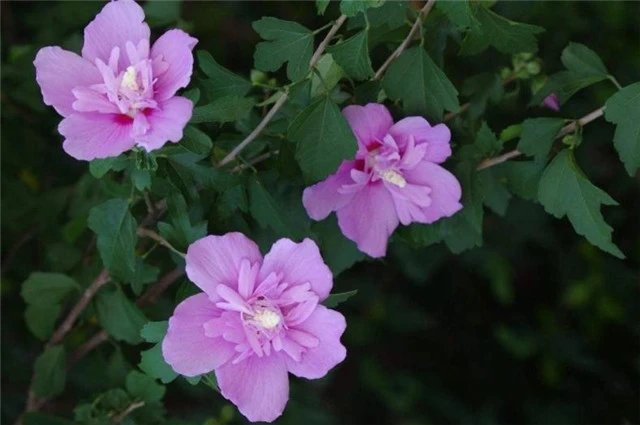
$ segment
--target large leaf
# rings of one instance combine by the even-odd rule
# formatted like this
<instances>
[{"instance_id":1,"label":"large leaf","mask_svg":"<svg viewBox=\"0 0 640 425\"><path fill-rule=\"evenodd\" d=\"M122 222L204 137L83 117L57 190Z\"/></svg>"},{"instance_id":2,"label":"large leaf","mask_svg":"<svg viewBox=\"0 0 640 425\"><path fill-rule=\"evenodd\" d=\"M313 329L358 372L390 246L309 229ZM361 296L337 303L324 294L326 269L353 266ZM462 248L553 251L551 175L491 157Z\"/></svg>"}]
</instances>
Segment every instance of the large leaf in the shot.
<instances>
[{"instance_id":1,"label":"large leaf","mask_svg":"<svg viewBox=\"0 0 640 425\"><path fill-rule=\"evenodd\" d=\"M567 70L577 75L583 76L600 77L604 79L608 77L608 72L603 62L596 53L584 45L579 43L571 43L562 51L561 60Z\"/></svg>"},{"instance_id":2,"label":"large leaf","mask_svg":"<svg viewBox=\"0 0 640 425\"><path fill-rule=\"evenodd\" d=\"M625 87L615 94L606 102L605 117L606 120L617 124L614 137L614 145L629 175L633 176L640 165L640 82L635 83Z\"/></svg>"},{"instance_id":3,"label":"large leaf","mask_svg":"<svg viewBox=\"0 0 640 425\"><path fill-rule=\"evenodd\" d=\"M96 306L98 317L102 326L114 339L132 344L136 344L142 341L140 334L140 330L148 321L144 314L140 311L138 307L130 301L120 289L115 289L105 288L99 292L96 298Z\"/></svg>"},{"instance_id":4,"label":"large leaf","mask_svg":"<svg viewBox=\"0 0 640 425\"><path fill-rule=\"evenodd\" d=\"M409 115L427 115L438 120L442 118L443 110L459 111L458 92L441 69L437 66L422 47L416 46L405 51L389 68L383 80L383 87L388 96L395 100L399 99L403 101L405 113Z\"/></svg>"},{"instance_id":5,"label":"large leaf","mask_svg":"<svg viewBox=\"0 0 640 425\"><path fill-rule=\"evenodd\" d=\"M326 50L333 55L336 61L351 78L358 80L363 80L372 76L374 72L372 68L371 61L369 56L368 41L368 30L363 30L348 39L342 43L332 46Z\"/></svg>"},{"instance_id":6,"label":"large leaf","mask_svg":"<svg viewBox=\"0 0 640 425\"><path fill-rule=\"evenodd\" d=\"M461 50L461 54L473 55L481 52L491 45L501 52L509 54L524 52L537 52L537 42L535 34L542 33L545 29L534 25L515 22L503 17L484 7L479 6L475 8L475 17L479 25L472 26L470 31L464 39Z\"/></svg>"},{"instance_id":7,"label":"large leaf","mask_svg":"<svg viewBox=\"0 0 640 425\"><path fill-rule=\"evenodd\" d=\"M336 104L326 96L302 111L291 124L288 131L288 137L297 143L295 156L302 170L315 180L320 180L335 172L342 160L353 158L357 147L355 138L348 124Z\"/></svg>"},{"instance_id":8,"label":"large leaf","mask_svg":"<svg viewBox=\"0 0 640 425\"><path fill-rule=\"evenodd\" d=\"M600 211L600 205L617 205L616 201L612 199L609 195L591 183L578 167L571 150L565 149L557 155L545 171L539 183L538 199L547 212L558 218L562 218L566 215L578 234L585 236L591 243L619 258L624 258L624 254L611 242L612 229L604 220Z\"/></svg>"},{"instance_id":9,"label":"large leaf","mask_svg":"<svg viewBox=\"0 0 640 425\"><path fill-rule=\"evenodd\" d=\"M163 398L165 391L165 387L155 382L154 379L144 374L134 370L129 373L126 378L126 391L135 398L145 402L146 403L150 403L159 401Z\"/></svg>"},{"instance_id":10,"label":"large leaf","mask_svg":"<svg viewBox=\"0 0 640 425\"><path fill-rule=\"evenodd\" d=\"M61 393L64 389L66 378L65 349L63 345L47 347L44 352L37 358L34 367L35 374L34 379L34 390L36 394L41 397L51 397Z\"/></svg>"},{"instance_id":11,"label":"large leaf","mask_svg":"<svg viewBox=\"0 0 640 425\"><path fill-rule=\"evenodd\" d=\"M254 55L255 65L259 70L275 72L287 61L287 76L292 81L301 80L307 74L312 54L313 42L313 32L296 22L286 21L270 17L265 17L253 23L254 30L266 41L258 43Z\"/></svg>"},{"instance_id":12,"label":"large leaf","mask_svg":"<svg viewBox=\"0 0 640 425\"><path fill-rule=\"evenodd\" d=\"M97 234L97 246L104 264L114 276L127 281L132 279L135 275L136 263L135 252L137 223L129 211L129 202L125 199L112 199L92 208L87 221L89 228Z\"/></svg>"},{"instance_id":13,"label":"large leaf","mask_svg":"<svg viewBox=\"0 0 640 425\"><path fill-rule=\"evenodd\" d=\"M247 80L237 75L225 68L219 65L209 53L203 50L196 52L200 68L210 78L200 82L209 96L213 99L228 96L244 96L252 87L251 83Z\"/></svg>"},{"instance_id":14,"label":"large leaf","mask_svg":"<svg viewBox=\"0 0 640 425\"><path fill-rule=\"evenodd\" d=\"M231 122L246 118L249 114L254 104L252 99L232 95L219 98L206 105L195 107L189 123L222 123Z\"/></svg>"},{"instance_id":15,"label":"large leaf","mask_svg":"<svg viewBox=\"0 0 640 425\"><path fill-rule=\"evenodd\" d=\"M452 1L436 1L436 8L445 14L449 20L461 29L467 29L479 25L473 14L468 0L456 0Z\"/></svg>"},{"instance_id":16,"label":"large leaf","mask_svg":"<svg viewBox=\"0 0 640 425\"><path fill-rule=\"evenodd\" d=\"M527 155L533 156L537 161L541 161L545 160L554 142L556 136L563 126L566 120L559 118L551 118L545 117L543 118L534 118L528 119L523 122L522 131L518 145L518 150Z\"/></svg>"},{"instance_id":17,"label":"large leaf","mask_svg":"<svg viewBox=\"0 0 640 425\"><path fill-rule=\"evenodd\" d=\"M141 356L141 361L138 366L143 371L148 375L161 381L161 382L166 384L172 382L178 375L164 360L162 353L161 343L158 343L148 350L142 351Z\"/></svg>"}]
</instances>

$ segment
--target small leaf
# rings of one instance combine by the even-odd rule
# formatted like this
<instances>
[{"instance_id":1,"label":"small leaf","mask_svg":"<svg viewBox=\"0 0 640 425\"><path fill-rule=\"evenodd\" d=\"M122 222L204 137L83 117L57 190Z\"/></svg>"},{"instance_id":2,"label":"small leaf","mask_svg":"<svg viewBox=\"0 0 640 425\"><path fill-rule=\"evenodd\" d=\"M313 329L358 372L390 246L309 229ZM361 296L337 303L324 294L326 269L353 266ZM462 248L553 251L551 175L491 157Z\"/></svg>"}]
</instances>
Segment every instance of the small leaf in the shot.
<instances>
[{"instance_id":1,"label":"small leaf","mask_svg":"<svg viewBox=\"0 0 640 425\"><path fill-rule=\"evenodd\" d=\"M99 179L106 175L108 171L113 170L120 171L127 167L128 159L125 155L121 155L117 157L112 157L100 159L95 159L90 162L89 167L90 172L94 177Z\"/></svg>"},{"instance_id":2,"label":"small leaf","mask_svg":"<svg viewBox=\"0 0 640 425\"><path fill-rule=\"evenodd\" d=\"M402 99L405 113L409 115L427 115L440 120L443 115L443 110L459 111L458 92L441 69L436 65L426 52L419 45L407 50L391 64L383 80L383 87L388 96L393 100Z\"/></svg>"},{"instance_id":3,"label":"small leaf","mask_svg":"<svg viewBox=\"0 0 640 425\"><path fill-rule=\"evenodd\" d=\"M131 171L131 179L136 189L140 191L144 191L146 189L151 187L151 175L149 171L150 170L133 168Z\"/></svg>"},{"instance_id":4,"label":"small leaf","mask_svg":"<svg viewBox=\"0 0 640 425\"><path fill-rule=\"evenodd\" d=\"M226 96L213 101L206 105L195 107L191 118L190 123L194 124L199 123L222 123L231 122L246 118L249 114L255 102L252 99L236 96Z\"/></svg>"},{"instance_id":5,"label":"small leaf","mask_svg":"<svg viewBox=\"0 0 640 425\"><path fill-rule=\"evenodd\" d=\"M63 274L58 273L32 272L22 285L21 295L27 304L51 304L60 303L70 293L74 291L78 291L80 287L73 279Z\"/></svg>"},{"instance_id":6,"label":"small leaf","mask_svg":"<svg viewBox=\"0 0 640 425\"><path fill-rule=\"evenodd\" d=\"M619 258L625 258L623 253L611 242L612 229L604 220L600 211L600 205L618 205L615 201L607 194L589 181L576 164L572 151L565 149L557 155L545 171L540 181L538 195L538 199L548 213L560 218L566 215L578 234L585 236L590 242L605 251Z\"/></svg>"},{"instance_id":7,"label":"small leaf","mask_svg":"<svg viewBox=\"0 0 640 425\"><path fill-rule=\"evenodd\" d=\"M615 94L606 102L605 119L610 122L617 124L614 136L614 145L618 153L621 160L630 176L634 176L640 164L640 81L623 88Z\"/></svg>"},{"instance_id":8,"label":"small leaf","mask_svg":"<svg viewBox=\"0 0 640 425\"><path fill-rule=\"evenodd\" d=\"M343 71L333 58L331 54L323 54L315 66L316 70L313 74L311 80L311 97L315 97L324 93L330 93L331 91L338 83L343 76Z\"/></svg>"},{"instance_id":9,"label":"small leaf","mask_svg":"<svg viewBox=\"0 0 640 425\"><path fill-rule=\"evenodd\" d=\"M91 209L87 222L89 228L97 234L97 247L104 264L113 275L127 281L131 280L135 275L136 262L135 253L137 223L129 211L129 202L124 199L111 199Z\"/></svg>"},{"instance_id":10,"label":"small leaf","mask_svg":"<svg viewBox=\"0 0 640 425\"><path fill-rule=\"evenodd\" d=\"M269 191L264 187L263 183L256 179L251 179L249 183L248 194L249 192L249 205L251 214L262 227L267 227L272 229L280 235L296 239L303 237L304 233L290 215L291 211L283 208L283 205L275 200Z\"/></svg>"},{"instance_id":11,"label":"small leaf","mask_svg":"<svg viewBox=\"0 0 640 425\"><path fill-rule=\"evenodd\" d=\"M35 374L34 381L34 390L36 394L41 397L51 397L61 393L64 389L66 378L65 349L63 345L47 347L44 352L37 358L34 367Z\"/></svg>"},{"instance_id":12,"label":"small leaf","mask_svg":"<svg viewBox=\"0 0 640 425\"><path fill-rule=\"evenodd\" d=\"M527 155L534 157L536 161L544 161L552 147L556 136L563 127L565 120L560 118L548 118L534 118L528 119L523 122L522 132L517 147L518 150Z\"/></svg>"},{"instance_id":13,"label":"small leaf","mask_svg":"<svg viewBox=\"0 0 640 425\"><path fill-rule=\"evenodd\" d=\"M316 7L318 15L324 15L325 12L327 7L328 7L330 0L316 0Z\"/></svg>"},{"instance_id":14,"label":"small leaf","mask_svg":"<svg viewBox=\"0 0 640 425\"><path fill-rule=\"evenodd\" d=\"M536 52L538 49L535 35L544 31L542 27L512 21L499 15L484 7L480 6L475 8L475 17L480 25L470 27L472 30L468 33L463 42L460 53L464 55L473 55L481 52L491 45L501 52L509 54L524 52Z\"/></svg>"},{"instance_id":15,"label":"small leaf","mask_svg":"<svg viewBox=\"0 0 640 425\"><path fill-rule=\"evenodd\" d=\"M263 71L275 72L287 61L287 75L290 80L295 82L304 78L308 71L311 58L314 38L311 31L298 23L269 17L265 17L253 23L254 30L266 41L258 43L254 55L255 67Z\"/></svg>"},{"instance_id":16,"label":"small leaf","mask_svg":"<svg viewBox=\"0 0 640 425\"><path fill-rule=\"evenodd\" d=\"M364 12L369 8L376 8L381 6L384 4L384 0L341 0L340 5L340 12L349 17L353 17L359 13Z\"/></svg>"},{"instance_id":17,"label":"small leaf","mask_svg":"<svg viewBox=\"0 0 640 425\"><path fill-rule=\"evenodd\" d=\"M140 332L140 336L147 342L156 343L161 342L165 335L167 331L168 327L168 321L162 321L158 322L149 322L144 326Z\"/></svg>"},{"instance_id":18,"label":"small leaf","mask_svg":"<svg viewBox=\"0 0 640 425\"><path fill-rule=\"evenodd\" d=\"M466 29L479 25L473 14L468 0L447 0L436 2L436 8L445 14L449 20L453 23L460 29Z\"/></svg>"},{"instance_id":19,"label":"small leaf","mask_svg":"<svg viewBox=\"0 0 640 425\"><path fill-rule=\"evenodd\" d=\"M200 50L196 53L201 70L210 78L201 82L203 87L208 95L212 99L216 99L227 96L237 96L242 97L247 94L252 87L251 83L247 80L237 75L218 64L215 60L207 51Z\"/></svg>"},{"instance_id":20,"label":"small leaf","mask_svg":"<svg viewBox=\"0 0 640 425\"><path fill-rule=\"evenodd\" d=\"M333 56L336 61L351 78L358 80L365 80L374 75L369 55L368 38L368 31L363 30L339 44L332 46L327 49Z\"/></svg>"},{"instance_id":21,"label":"small leaf","mask_svg":"<svg viewBox=\"0 0 640 425\"><path fill-rule=\"evenodd\" d=\"M141 353L141 361L138 367L148 375L159 380L165 384L172 382L178 375L164 360L162 353L161 343L158 343L152 348Z\"/></svg>"},{"instance_id":22,"label":"small leaf","mask_svg":"<svg viewBox=\"0 0 640 425\"><path fill-rule=\"evenodd\" d=\"M154 379L144 374L137 371L132 371L127 375L126 382L126 390L134 397L146 403L150 403L159 401L163 398L165 391L165 387L155 382Z\"/></svg>"},{"instance_id":23,"label":"small leaf","mask_svg":"<svg viewBox=\"0 0 640 425\"><path fill-rule=\"evenodd\" d=\"M289 126L288 138L297 143L295 156L302 170L312 178L316 180L324 179L330 174L336 171L342 160L353 158L357 146L355 138L348 124L336 104L327 97L316 102L301 112Z\"/></svg>"},{"instance_id":24,"label":"small leaf","mask_svg":"<svg viewBox=\"0 0 640 425\"><path fill-rule=\"evenodd\" d=\"M209 136L194 126L187 126L184 130L183 138L180 142L180 145L185 149L201 157L207 156L211 151L213 144Z\"/></svg>"},{"instance_id":25,"label":"small leaf","mask_svg":"<svg viewBox=\"0 0 640 425\"><path fill-rule=\"evenodd\" d=\"M130 344L137 344L141 342L140 331L143 326L149 321L134 303L130 301L120 289L115 289L105 288L98 293L95 303L99 320L104 329L116 340L126 342Z\"/></svg>"},{"instance_id":26,"label":"small leaf","mask_svg":"<svg viewBox=\"0 0 640 425\"><path fill-rule=\"evenodd\" d=\"M135 274L134 275L130 282L134 294L140 295L144 286L149 283L154 282L157 280L160 270L160 269L154 266L144 263L144 258L137 258Z\"/></svg>"},{"instance_id":27,"label":"small leaf","mask_svg":"<svg viewBox=\"0 0 640 425\"><path fill-rule=\"evenodd\" d=\"M584 45L579 43L571 43L562 51L561 60L566 69L578 75L583 76L607 78L608 72L602 61L596 53Z\"/></svg>"},{"instance_id":28,"label":"small leaf","mask_svg":"<svg viewBox=\"0 0 640 425\"><path fill-rule=\"evenodd\" d=\"M322 303L326 307L333 308L340 304L344 302L353 296L357 294L358 290L348 291L348 292L332 294L327 297Z\"/></svg>"}]
</instances>

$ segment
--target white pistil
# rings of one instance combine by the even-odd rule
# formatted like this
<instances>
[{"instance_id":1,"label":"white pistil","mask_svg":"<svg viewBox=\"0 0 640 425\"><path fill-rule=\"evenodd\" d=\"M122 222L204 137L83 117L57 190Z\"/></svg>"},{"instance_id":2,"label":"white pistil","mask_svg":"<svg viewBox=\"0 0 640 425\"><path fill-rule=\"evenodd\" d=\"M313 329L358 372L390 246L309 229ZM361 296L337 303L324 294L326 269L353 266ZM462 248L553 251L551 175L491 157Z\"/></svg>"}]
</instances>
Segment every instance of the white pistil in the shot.
<instances>
[{"instance_id":1,"label":"white pistil","mask_svg":"<svg viewBox=\"0 0 640 425\"><path fill-rule=\"evenodd\" d=\"M379 173L382 179L390 183L399 187L400 188L404 188L407 184L405 179L401 174L394 170L386 170Z\"/></svg>"},{"instance_id":2,"label":"white pistil","mask_svg":"<svg viewBox=\"0 0 640 425\"><path fill-rule=\"evenodd\" d=\"M269 310L261 310L257 312L253 317L253 321L264 329L271 330L278 326L281 322L281 318L276 312Z\"/></svg>"},{"instance_id":3,"label":"white pistil","mask_svg":"<svg viewBox=\"0 0 640 425\"><path fill-rule=\"evenodd\" d=\"M135 68L133 66L129 66L125 71L121 81L121 88L127 88L134 91L138 91L139 87L137 81L137 76Z\"/></svg>"}]
</instances>

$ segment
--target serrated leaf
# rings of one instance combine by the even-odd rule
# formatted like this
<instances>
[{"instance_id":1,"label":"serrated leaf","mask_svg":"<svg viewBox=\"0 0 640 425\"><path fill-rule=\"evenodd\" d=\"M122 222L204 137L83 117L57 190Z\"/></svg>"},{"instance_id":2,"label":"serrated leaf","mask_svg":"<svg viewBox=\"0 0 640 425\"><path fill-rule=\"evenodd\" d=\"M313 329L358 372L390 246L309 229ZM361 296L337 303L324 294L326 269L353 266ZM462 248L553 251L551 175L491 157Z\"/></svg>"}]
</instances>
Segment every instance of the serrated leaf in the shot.
<instances>
[{"instance_id":1,"label":"serrated leaf","mask_svg":"<svg viewBox=\"0 0 640 425\"><path fill-rule=\"evenodd\" d=\"M192 226L187 209L187 205L184 198L176 192L167 197L167 203L170 219L170 223L158 223L158 227L160 234L172 244L176 248L180 250L185 251L190 244L206 235L207 221L202 221Z\"/></svg>"},{"instance_id":2,"label":"serrated leaf","mask_svg":"<svg viewBox=\"0 0 640 425\"><path fill-rule=\"evenodd\" d=\"M66 378L65 349L63 345L57 345L46 348L44 352L36 359L34 367L35 372L33 386L36 395L43 397L51 397L61 393L64 389Z\"/></svg>"},{"instance_id":3,"label":"serrated leaf","mask_svg":"<svg viewBox=\"0 0 640 425\"><path fill-rule=\"evenodd\" d=\"M596 53L584 45L579 43L571 43L562 51L561 60L566 69L578 75L589 77L598 77L607 78L608 72L602 61Z\"/></svg>"},{"instance_id":4,"label":"serrated leaf","mask_svg":"<svg viewBox=\"0 0 640 425\"><path fill-rule=\"evenodd\" d=\"M254 104L253 100L248 98L237 96L226 96L215 100L207 105L199 106L194 108L192 116L189 122L193 124L200 123L220 123L233 122L238 120L247 118Z\"/></svg>"},{"instance_id":5,"label":"serrated leaf","mask_svg":"<svg viewBox=\"0 0 640 425\"><path fill-rule=\"evenodd\" d=\"M140 295L144 286L149 283L156 281L160 271L160 269L154 266L144 263L144 258L138 258L136 264L136 269L133 277L130 281L131 286L133 291L135 295Z\"/></svg>"},{"instance_id":6,"label":"serrated leaf","mask_svg":"<svg viewBox=\"0 0 640 425\"><path fill-rule=\"evenodd\" d=\"M623 88L615 94L606 102L605 119L610 122L617 124L614 136L614 145L618 153L621 160L630 176L634 175L640 165L640 81Z\"/></svg>"},{"instance_id":7,"label":"serrated leaf","mask_svg":"<svg viewBox=\"0 0 640 425\"><path fill-rule=\"evenodd\" d=\"M357 294L358 290L348 291L348 292L332 294L327 297L322 303L326 307L333 308L340 304L344 302L353 296Z\"/></svg>"},{"instance_id":8,"label":"serrated leaf","mask_svg":"<svg viewBox=\"0 0 640 425\"><path fill-rule=\"evenodd\" d=\"M146 342L157 343L161 342L165 335L167 331L168 327L168 321L160 321L158 322L149 322L140 330L140 335Z\"/></svg>"},{"instance_id":9,"label":"serrated leaf","mask_svg":"<svg viewBox=\"0 0 640 425\"><path fill-rule=\"evenodd\" d=\"M210 78L201 82L201 83L207 94L212 99L216 99L227 96L237 96L242 97L247 94L252 87L251 83L243 77L237 75L218 64L208 51L200 50L196 52L200 68Z\"/></svg>"},{"instance_id":10,"label":"serrated leaf","mask_svg":"<svg viewBox=\"0 0 640 425\"><path fill-rule=\"evenodd\" d=\"M324 93L330 93L332 90L338 83L343 76L343 72L341 68L334 59L331 54L324 54L316 64L316 69L311 78L311 97L315 97Z\"/></svg>"},{"instance_id":11,"label":"serrated leaf","mask_svg":"<svg viewBox=\"0 0 640 425\"><path fill-rule=\"evenodd\" d=\"M137 223L129 211L129 202L125 199L111 199L91 209L87 222L90 229L97 234L97 247L103 262L106 267L113 275L126 281L130 280L134 277L136 264L135 247L137 239L136 234Z\"/></svg>"},{"instance_id":12,"label":"serrated leaf","mask_svg":"<svg viewBox=\"0 0 640 425\"><path fill-rule=\"evenodd\" d=\"M150 403L159 401L163 398L165 391L165 387L155 382L154 379L144 374L137 371L131 371L126 378L126 389L131 396L146 403Z\"/></svg>"},{"instance_id":13,"label":"serrated leaf","mask_svg":"<svg viewBox=\"0 0 640 425\"><path fill-rule=\"evenodd\" d=\"M502 147L502 145L485 121L483 122L480 129L478 130L475 141L473 146L478 149L479 152L486 157L490 156L500 151Z\"/></svg>"},{"instance_id":14,"label":"serrated leaf","mask_svg":"<svg viewBox=\"0 0 640 425\"><path fill-rule=\"evenodd\" d=\"M422 47L417 46L407 50L391 64L383 80L383 87L389 98L395 100L402 99L406 115L425 115L441 120L444 109L455 112L459 110L458 92L443 72L433 61Z\"/></svg>"},{"instance_id":15,"label":"serrated leaf","mask_svg":"<svg viewBox=\"0 0 640 425\"><path fill-rule=\"evenodd\" d=\"M624 254L611 242L612 229L604 220L600 211L600 205L618 205L615 201L607 194L589 181L576 164L572 151L565 149L557 155L545 171L540 181L538 195L538 199L547 212L560 219L566 215L577 233L584 236L593 244L605 251L619 258L624 258Z\"/></svg>"},{"instance_id":16,"label":"serrated leaf","mask_svg":"<svg viewBox=\"0 0 640 425\"><path fill-rule=\"evenodd\" d=\"M121 155L117 157L112 157L92 160L89 165L89 170L93 177L100 179L105 175L111 170L120 171L126 167L129 160L125 155Z\"/></svg>"},{"instance_id":17,"label":"serrated leaf","mask_svg":"<svg viewBox=\"0 0 640 425\"><path fill-rule=\"evenodd\" d=\"M252 24L255 31L266 41L258 43L254 55L255 65L259 70L275 72L287 61L287 75L290 80L295 82L304 78L308 71L312 54L313 42L313 33L308 29L298 23L269 17L264 17Z\"/></svg>"},{"instance_id":18,"label":"serrated leaf","mask_svg":"<svg viewBox=\"0 0 640 425\"><path fill-rule=\"evenodd\" d=\"M543 32L545 29L538 26L515 22L503 17L484 7L475 7L475 16L479 25L473 26L465 38L461 48L460 54L467 55L473 55L481 52L491 45L501 52L509 54L524 52L535 52L538 50L537 45L536 34Z\"/></svg>"},{"instance_id":19,"label":"serrated leaf","mask_svg":"<svg viewBox=\"0 0 640 425\"><path fill-rule=\"evenodd\" d=\"M368 38L368 30L363 30L339 44L330 47L326 50L332 54L335 60L350 77L357 80L364 80L374 75L369 55Z\"/></svg>"},{"instance_id":20,"label":"serrated leaf","mask_svg":"<svg viewBox=\"0 0 640 425\"><path fill-rule=\"evenodd\" d=\"M370 8L376 8L381 6L384 4L384 0L341 0L340 5L340 9L341 13L349 17L353 17L359 13L365 11Z\"/></svg>"},{"instance_id":21,"label":"serrated leaf","mask_svg":"<svg viewBox=\"0 0 640 425\"><path fill-rule=\"evenodd\" d=\"M102 326L110 336L119 341L123 341L132 344L137 344L141 342L140 331L143 326L149 321L138 307L130 301L120 289L115 289L105 288L98 293L95 301L98 318Z\"/></svg>"},{"instance_id":22,"label":"serrated leaf","mask_svg":"<svg viewBox=\"0 0 640 425\"><path fill-rule=\"evenodd\" d=\"M289 127L288 138L297 143L295 156L302 170L314 180L322 180L335 171L344 159L353 158L357 147L355 138L347 122L340 112L339 107L327 97L316 102L301 112L294 120Z\"/></svg>"},{"instance_id":23,"label":"serrated leaf","mask_svg":"<svg viewBox=\"0 0 640 425\"><path fill-rule=\"evenodd\" d=\"M138 367L148 375L159 380L165 384L172 382L178 375L164 360L162 353L161 343L158 343L152 348L141 353L141 361Z\"/></svg>"},{"instance_id":24,"label":"serrated leaf","mask_svg":"<svg viewBox=\"0 0 640 425\"><path fill-rule=\"evenodd\" d=\"M560 118L548 118L533 118L525 120L522 124L522 131L517 149L526 155L533 156L536 161L544 161L552 148L556 136L565 124L565 120Z\"/></svg>"},{"instance_id":25,"label":"serrated leaf","mask_svg":"<svg viewBox=\"0 0 640 425\"><path fill-rule=\"evenodd\" d=\"M436 2L436 8L445 14L449 20L459 28L464 30L478 25L478 23L473 14L468 0L446 0Z\"/></svg>"}]
</instances>

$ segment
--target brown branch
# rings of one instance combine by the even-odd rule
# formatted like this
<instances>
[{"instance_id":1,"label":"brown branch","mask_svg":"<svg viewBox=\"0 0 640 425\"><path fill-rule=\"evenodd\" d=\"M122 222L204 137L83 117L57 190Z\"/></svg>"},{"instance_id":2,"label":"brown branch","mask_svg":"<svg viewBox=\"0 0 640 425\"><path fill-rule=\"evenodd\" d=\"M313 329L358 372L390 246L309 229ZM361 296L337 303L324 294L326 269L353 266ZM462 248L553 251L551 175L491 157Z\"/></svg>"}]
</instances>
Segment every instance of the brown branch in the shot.
<instances>
[{"instance_id":1,"label":"brown branch","mask_svg":"<svg viewBox=\"0 0 640 425\"><path fill-rule=\"evenodd\" d=\"M288 93L284 92L282 95L272 107L255 129L238 145L217 164L217 167L221 167L227 164L236 158L236 156L260 134L286 102L288 99ZM328 44L345 21L347 17L345 15L341 15L336 21L331 28L312 56L309 66L310 70L314 67Z\"/></svg>"},{"instance_id":2,"label":"brown branch","mask_svg":"<svg viewBox=\"0 0 640 425\"><path fill-rule=\"evenodd\" d=\"M157 233L149 229L146 229L142 227L139 227L136 232L138 236L152 239L157 242L161 245L164 246L170 250L183 258L185 257L185 254L174 247L165 239Z\"/></svg>"},{"instance_id":3,"label":"brown branch","mask_svg":"<svg viewBox=\"0 0 640 425\"><path fill-rule=\"evenodd\" d=\"M428 0L424 7L418 12L418 15L410 31L398 48L392 53L374 75L373 80L379 80L391 63L403 53L416 34L419 30L423 20L427 17L436 1L434 0Z\"/></svg>"},{"instance_id":4,"label":"brown branch","mask_svg":"<svg viewBox=\"0 0 640 425\"><path fill-rule=\"evenodd\" d=\"M130 413L139 408L144 406L146 402L142 401L137 401L128 406L127 409L122 412L113 418L112 424L120 424Z\"/></svg>"},{"instance_id":5,"label":"brown branch","mask_svg":"<svg viewBox=\"0 0 640 425\"><path fill-rule=\"evenodd\" d=\"M567 134L573 132L577 126L583 126L602 116L605 108L604 106L593 111L581 118L573 121L562 128L555 137L556 140L561 138ZM485 159L477 166L476 170L482 170L504 162L508 160L522 155L522 152L517 150L513 150L499 156Z\"/></svg>"}]
</instances>

